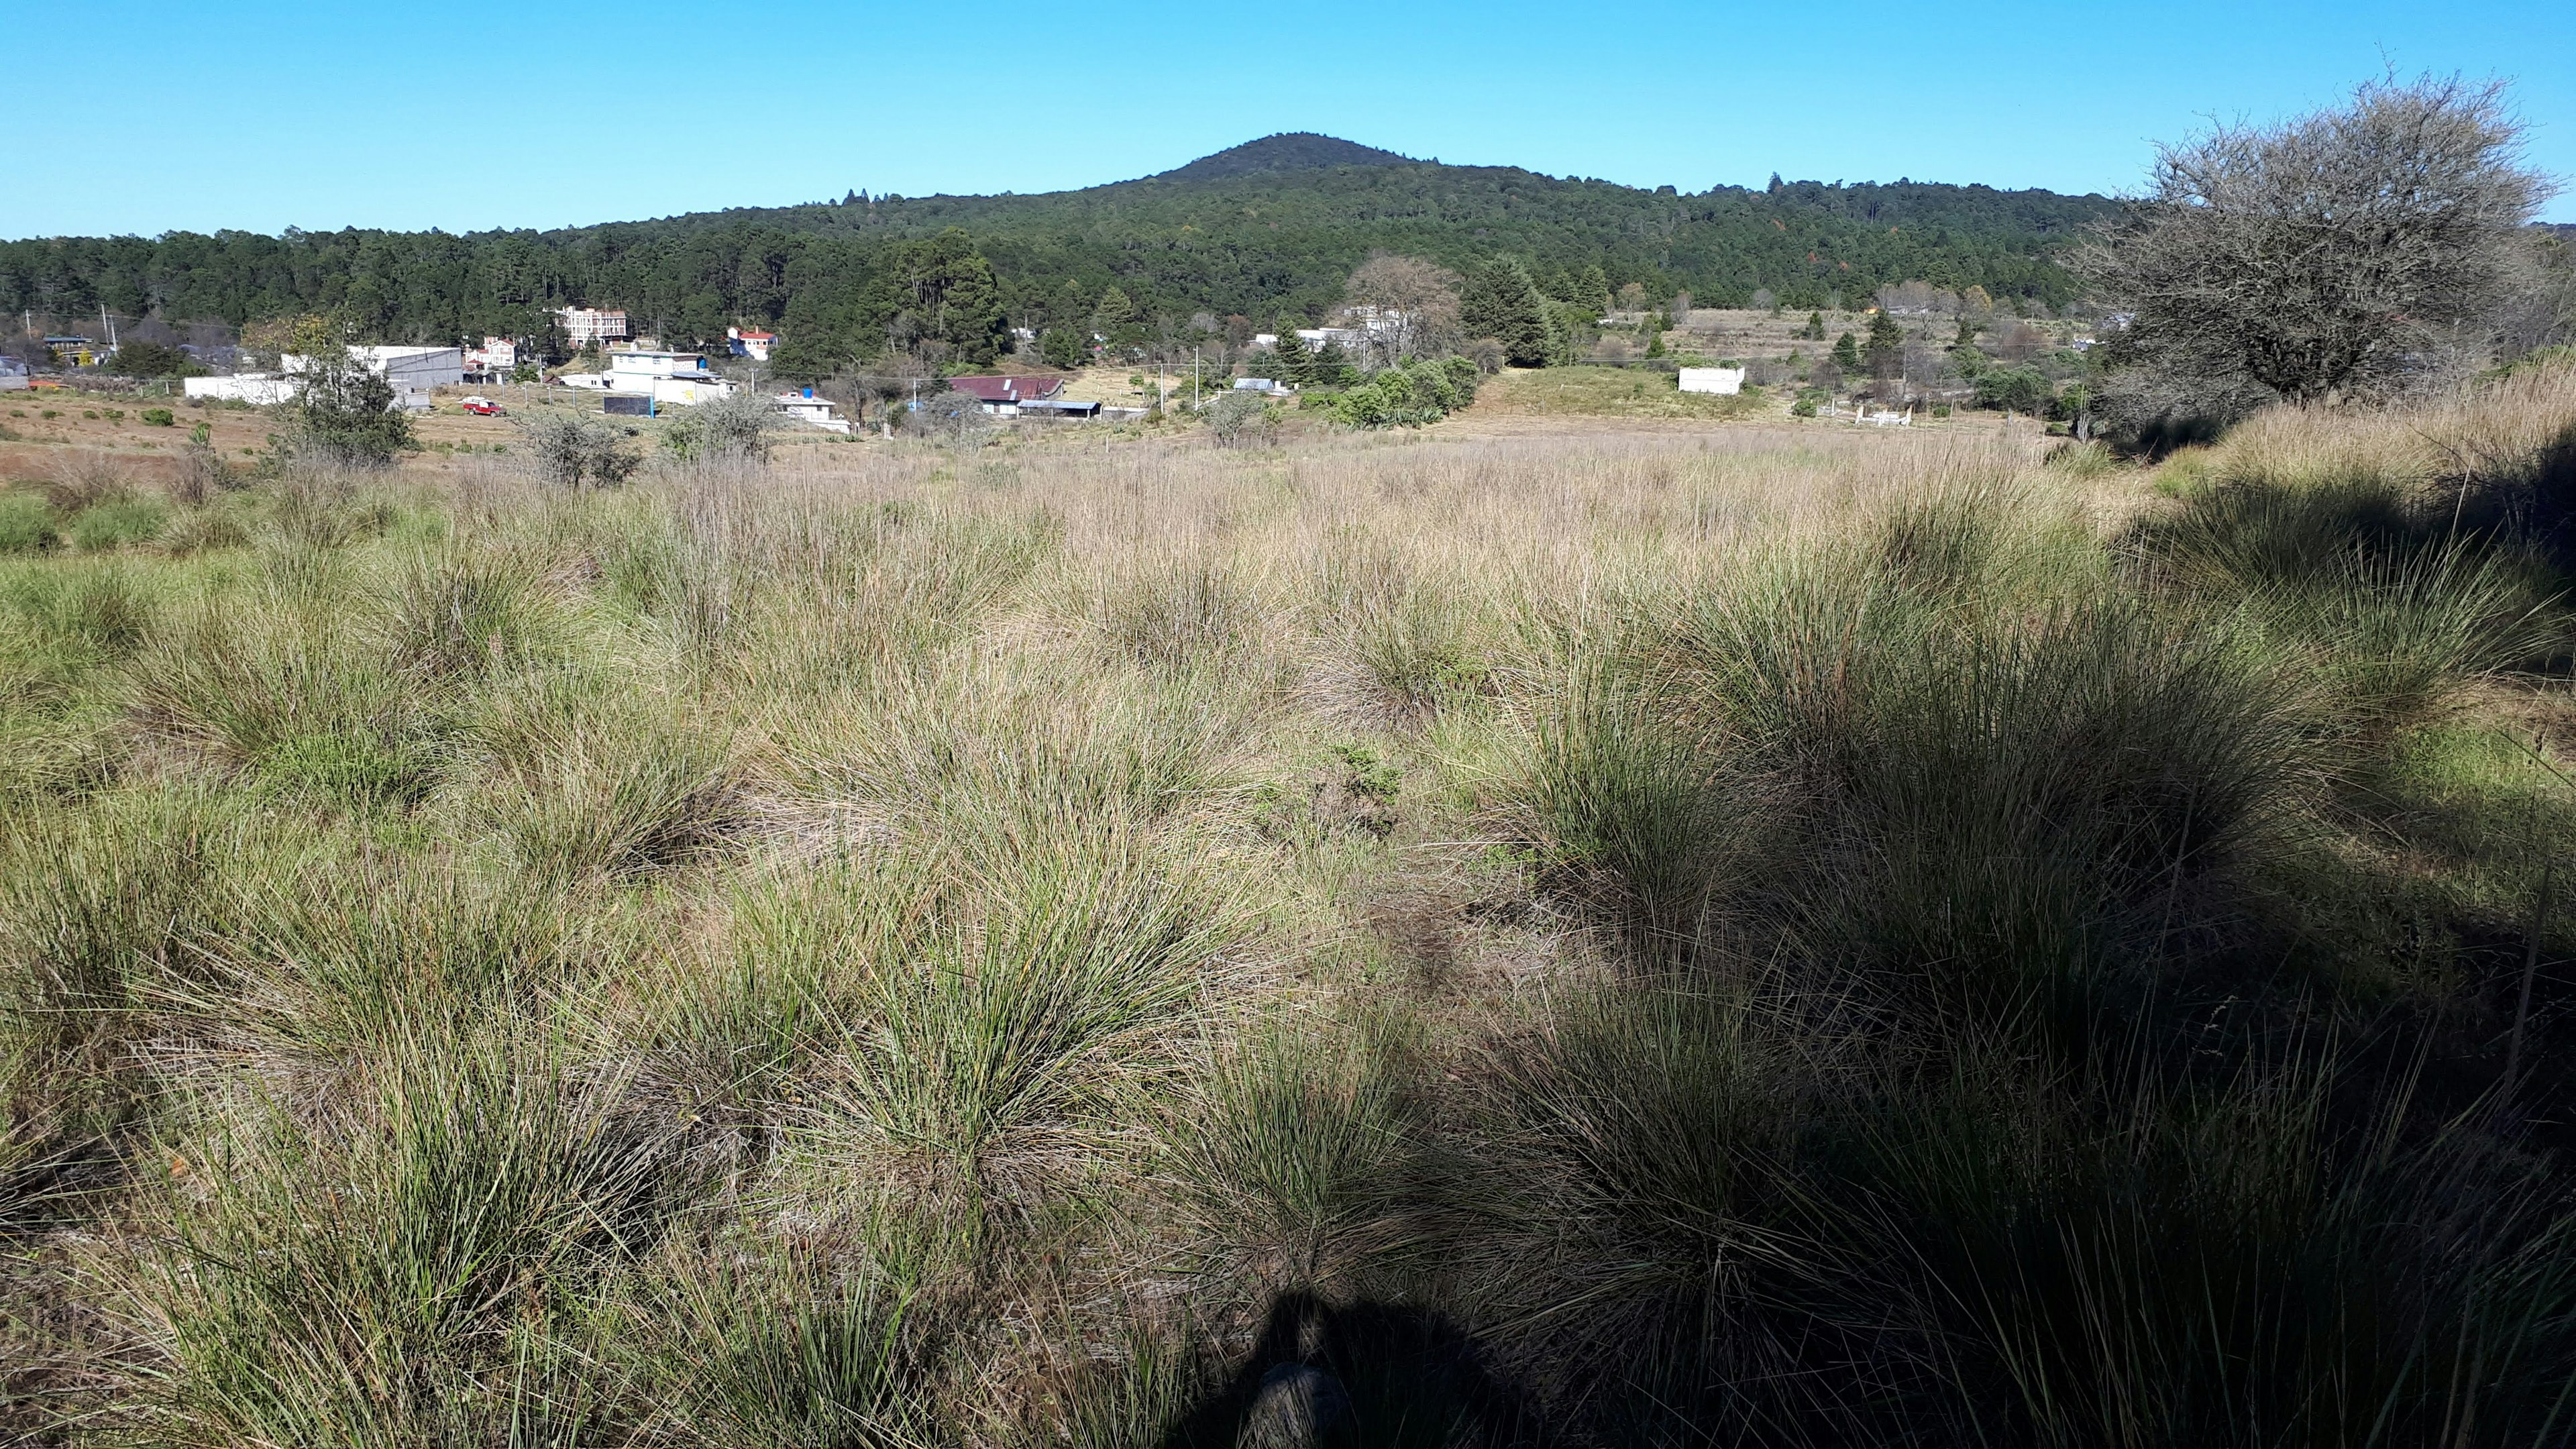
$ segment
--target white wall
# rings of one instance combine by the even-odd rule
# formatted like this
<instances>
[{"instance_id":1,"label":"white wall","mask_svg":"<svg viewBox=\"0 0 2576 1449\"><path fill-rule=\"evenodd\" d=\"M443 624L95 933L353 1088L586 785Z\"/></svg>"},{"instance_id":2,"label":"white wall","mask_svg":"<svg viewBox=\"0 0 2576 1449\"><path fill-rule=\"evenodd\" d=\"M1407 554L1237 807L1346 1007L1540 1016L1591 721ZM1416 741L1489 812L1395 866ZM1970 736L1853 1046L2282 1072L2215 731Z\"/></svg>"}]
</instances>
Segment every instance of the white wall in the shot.
<instances>
[{"instance_id":1,"label":"white wall","mask_svg":"<svg viewBox=\"0 0 2576 1449\"><path fill-rule=\"evenodd\" d=\"M1733 395L1739 394L1747 372L1741 368L1712 367L1708 368L1683 368L1678 371L1679 388L1681 392Z\"/></svg>"},{"instance_id":2,"label":"white wall","mask_svg":"<svg viewBox=\"0 0 2576 1449\"><path fill-rule=\"evenodd\" d=\"M234 376L191 377L183 380L184 394L187 398L240 401L259 406L280 405L293 399L296 385L286 380L255 375Z\"/></svg>"}]
</instances>

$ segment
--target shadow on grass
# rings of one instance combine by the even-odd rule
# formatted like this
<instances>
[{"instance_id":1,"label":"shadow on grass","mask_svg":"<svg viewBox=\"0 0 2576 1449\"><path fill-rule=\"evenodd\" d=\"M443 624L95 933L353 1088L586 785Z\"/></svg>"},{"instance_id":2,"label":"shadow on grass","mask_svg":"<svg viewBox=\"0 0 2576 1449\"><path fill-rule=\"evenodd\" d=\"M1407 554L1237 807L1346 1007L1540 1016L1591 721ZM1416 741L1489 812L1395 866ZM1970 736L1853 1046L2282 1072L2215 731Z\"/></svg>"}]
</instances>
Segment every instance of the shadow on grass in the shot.
<instances>
[{"instance_id":1,"label":"shadow on grass","mask_svg":"<svg viewBox=\"0 0 2576 1449\"><path fill-rule=\"evenodd\" d=\"M1443 1446L1497 1446L1535 1443L1543 1437L1523 1395L1489 1369L1476 1345L1444 1316L1419 1308L1367 1303L1336 1307L1306 1293L1284 1295L1273 1304L1259 1340L1238 1371L1165 1433L1161 1449L1230 1449L1238 1443L1311 1444L1341 1449L1439 1449ZM1263 1411L1264 1388L1287 1385L1300 1364L1330 1376L1310 1436L1280 1438Z\"/></svg>"}]
</instances>

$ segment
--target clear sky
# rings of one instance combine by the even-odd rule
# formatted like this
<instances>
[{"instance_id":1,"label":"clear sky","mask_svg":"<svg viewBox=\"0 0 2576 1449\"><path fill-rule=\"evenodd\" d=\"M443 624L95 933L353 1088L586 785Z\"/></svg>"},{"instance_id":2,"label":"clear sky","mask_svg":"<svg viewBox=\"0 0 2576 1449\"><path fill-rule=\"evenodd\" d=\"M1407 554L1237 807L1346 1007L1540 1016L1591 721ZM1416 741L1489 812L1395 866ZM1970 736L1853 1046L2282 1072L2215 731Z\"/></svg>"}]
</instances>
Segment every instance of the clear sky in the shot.
<instances>
[{"instance_id":1,"label":"clear sky","mask_svg":"<svg viewBox=\"0 0 2576 1449\"><path fill-rule=\"evenodd\" d=\"M2576 187L2576 0L2095 3L1757 5L1452 3L1214 3L1195 6L631 3L399 4L232 0L39 3L10 6L0 36L20 101L0 151L0 237L218 229L550 226L876 193L1047 191L1138 177L1272 131L1315 130L1422 157L1696 190L1768 179L1922 179L2116 192L2139 184L2154 145L2220 119L2264 121L2325 103L2388 68L2510 79L2536 164ZM2546 215L2576 222L2576 189Z\"/></svg>"}]
</instances>

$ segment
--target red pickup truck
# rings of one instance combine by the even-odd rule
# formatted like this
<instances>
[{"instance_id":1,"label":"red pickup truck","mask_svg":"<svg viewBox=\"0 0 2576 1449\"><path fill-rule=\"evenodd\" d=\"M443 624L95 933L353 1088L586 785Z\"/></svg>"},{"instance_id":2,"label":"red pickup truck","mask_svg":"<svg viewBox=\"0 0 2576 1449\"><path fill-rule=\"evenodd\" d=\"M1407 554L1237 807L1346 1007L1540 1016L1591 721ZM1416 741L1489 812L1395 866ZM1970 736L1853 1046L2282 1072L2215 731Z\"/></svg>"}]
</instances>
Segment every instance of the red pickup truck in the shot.
<instances>
[{"instance_id":1,"label":"red pickup truck","mask_svg":"<svg viewBox=\"0 0 2576 1449\"><path fill-rule=\"evenodd\" d=\"M466 412L473 415L491 417L504 415L505 410L498 404L478 395L463 399L461 405Z\"/></svg>"}]
</instances>

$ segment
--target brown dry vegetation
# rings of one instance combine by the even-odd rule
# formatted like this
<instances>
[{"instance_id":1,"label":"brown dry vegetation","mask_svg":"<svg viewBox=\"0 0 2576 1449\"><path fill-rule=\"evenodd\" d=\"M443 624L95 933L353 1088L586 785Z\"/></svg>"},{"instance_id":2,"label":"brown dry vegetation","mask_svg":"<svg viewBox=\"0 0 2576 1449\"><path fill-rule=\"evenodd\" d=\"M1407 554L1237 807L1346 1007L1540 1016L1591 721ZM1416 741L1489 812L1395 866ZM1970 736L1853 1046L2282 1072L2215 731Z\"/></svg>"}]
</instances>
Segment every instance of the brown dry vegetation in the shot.
<instances>
[{"instance_id":1,"label":"brown dry vegetation","mask_svg":"<svg viewBox=\"0 0 2576 1449\"><path fill-rule=\"evenodd\" d=\"M0 562L0 1220L0 1430L51 1443L1229 1444L1265 1370L1304 1359L1344 1386L1353 1443L2539 1444L2564 1431L2576 1312L2562 1160L2568 885L2558 562L2576 383L2560 371L2403 416L2268 417L2154 475L2002 434L1314 435L1266 452L1161 437L1113 447L837 447L651 471L622 491L551 494L486 454L426 475L287 475L110 530L66 496L60 548Z\"/></svg>"}]
</instances>

